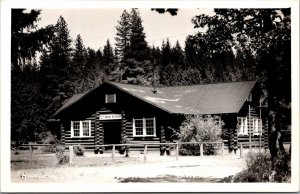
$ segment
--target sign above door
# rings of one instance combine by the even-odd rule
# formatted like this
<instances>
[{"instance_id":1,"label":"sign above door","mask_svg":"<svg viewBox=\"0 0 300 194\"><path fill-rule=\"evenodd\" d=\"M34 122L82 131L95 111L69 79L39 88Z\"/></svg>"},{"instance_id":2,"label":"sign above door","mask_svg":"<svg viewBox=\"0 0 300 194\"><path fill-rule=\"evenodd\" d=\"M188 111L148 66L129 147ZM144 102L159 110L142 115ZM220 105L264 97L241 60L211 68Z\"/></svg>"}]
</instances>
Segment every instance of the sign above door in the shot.
<instances>
[{"instance_id":1,"label":"sign above door","mask_svg":"<svg viewBox=\"0 0 300 194\"><path fill-rule=\"evenodd\" d=\"M120 114L104 114L100 115L99 119L102 120L117 120L122 119L122 115Z\"/></svg>"}]
</instances>

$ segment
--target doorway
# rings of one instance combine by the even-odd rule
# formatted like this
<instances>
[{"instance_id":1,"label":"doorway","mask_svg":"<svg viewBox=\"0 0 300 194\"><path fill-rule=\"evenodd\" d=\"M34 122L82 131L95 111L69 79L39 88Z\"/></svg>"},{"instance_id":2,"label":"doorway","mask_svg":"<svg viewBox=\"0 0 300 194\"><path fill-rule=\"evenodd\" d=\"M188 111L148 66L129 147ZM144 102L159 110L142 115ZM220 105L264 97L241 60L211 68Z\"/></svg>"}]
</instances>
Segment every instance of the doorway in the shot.
<instances>
[{"instance_id":1,"label":"doorway","mask_svg":"<svg viewBox=\"0 0 300 194\"><path fill-rule=\"evenodd\" d=\"M111 122L103 122L104 138L104 144L120 144L121 140L121 122L115 122L109 121Z\"/></svg>"}]
</instances>

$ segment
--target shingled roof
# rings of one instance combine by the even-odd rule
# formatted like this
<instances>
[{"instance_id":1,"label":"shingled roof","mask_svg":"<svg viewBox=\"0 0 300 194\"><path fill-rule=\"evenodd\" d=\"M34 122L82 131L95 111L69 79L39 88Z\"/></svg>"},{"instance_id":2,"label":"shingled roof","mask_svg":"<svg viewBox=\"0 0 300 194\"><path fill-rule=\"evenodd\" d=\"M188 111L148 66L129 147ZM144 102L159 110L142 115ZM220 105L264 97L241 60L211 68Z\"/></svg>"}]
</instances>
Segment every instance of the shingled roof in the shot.
<instances>
[{"instance_id":1,"label":"shingled roof","mask_svg":"<svg viewBox=\"0 0 300 194\"><path fill-rule=\"evenodd\" d=\"M111 82L107 82L111 85L127 93L170 113L185 114L215 114L234 113L238 113L257 81L244 81L242 82L235 82L221 83L207 84L184 86L158 87L156 92L153 92L153 87L145 86L141 86L130 84L126 84ZM82 98L83 98L84 94L80 94L72 97L56 112L56 114L62 110L65 109L75 103Z\"/></svg>"}]
</instances>

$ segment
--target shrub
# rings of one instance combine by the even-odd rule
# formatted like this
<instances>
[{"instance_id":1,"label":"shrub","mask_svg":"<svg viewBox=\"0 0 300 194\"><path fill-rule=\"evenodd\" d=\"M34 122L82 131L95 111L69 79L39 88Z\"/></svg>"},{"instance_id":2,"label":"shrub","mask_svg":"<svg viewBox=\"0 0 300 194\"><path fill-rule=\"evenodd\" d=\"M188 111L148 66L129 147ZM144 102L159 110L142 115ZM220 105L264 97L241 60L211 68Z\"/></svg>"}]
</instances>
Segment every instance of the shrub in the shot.
<instances>
[{"instance_id":1,"label":"shrub","mask_svg":"<svg viewBox=\"0 0 300 194\"><path fill-rule=\"evenodd\" d=\"M50 132L48 130L47 132L43 132L40 134L39 135L39 142L43 144L54 144L50 146L42 146L39 148L42 152L47 153L54 153L56 152L55 145L60 143L58 139L56 138L57 137Z\"/></svg>"},{"instance_id":2,"label":"shrub","mask_svg":"<svg viewBox=\"0 0 300 194\"><path fill-rule=\"evenodd\" d=\"M281 152L278 153L278 157L272 162L271 158L269 154L259 153L255 153L249 152L246 157L246 159L247 169L244 171L234 176L234 182L289 182L290 180L291 172L290 155L285 153Z\"/></svg>"},{"instance_id":3,"label":"shrub","mask_svg":"<svg viewBox=\"0 0 300 194\"><path fill-rule=\"evenodd\" d=\"M83 156L84 154L85 149L84 148L82 145L77 145L79 146L74 146L73 151L74 149L74 154L77 156Z\"/></svg>"},{"instance_id":4,"label":"shrub","mask_svg":"<svg viewBox=\"0 0 300 194\"><path fill-rule=\"evenodd\" d=\"M222 126L225 124L217 118L219 117L213 117L209 115L207 116L198 115L194 115L192 116L187 116L186 120L181 124L180 129L181 132L179 136L179 141L182 142L193 142L197 143L206 142L215 142L221 140ZM191 144L187 145L181 145L180 150L180 154L185 155L199 155L200 151L199 152L200 148L198 144ZM204 150L204 154L214 154L214 145L212 144L204 144L203 148Z\"/></svg>"},{"instance_id":5,"label":"shrub","mask_svg":"<svg viewBox=\"0 0 300 194\"><path fill-rule=\"evenodd\" d=\"M64 164L69 162L69 156L65 154L65 147L61 145L57 145L55 149L56 151L56 156L58 160L58 164Z\"/></svg>"}]
</instances>

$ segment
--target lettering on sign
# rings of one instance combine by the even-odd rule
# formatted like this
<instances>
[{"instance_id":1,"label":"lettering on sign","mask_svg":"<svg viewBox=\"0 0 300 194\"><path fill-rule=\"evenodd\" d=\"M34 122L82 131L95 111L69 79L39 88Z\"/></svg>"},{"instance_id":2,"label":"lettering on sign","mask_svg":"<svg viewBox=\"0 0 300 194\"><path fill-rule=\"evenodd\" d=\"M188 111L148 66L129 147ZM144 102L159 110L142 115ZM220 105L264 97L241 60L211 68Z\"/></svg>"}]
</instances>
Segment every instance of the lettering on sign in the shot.
<instances>
[{"instance_id":1,"label":"lettering on sign","mask_svg":"<svg viewBox=\"0 0 300 194\"><path fill-rule=\"evenodd\" d=\"M101 115L100 116L100 120L113 120L122 119L122 115L120 114L103 114Z\"/></svg>"}]
</instances>

